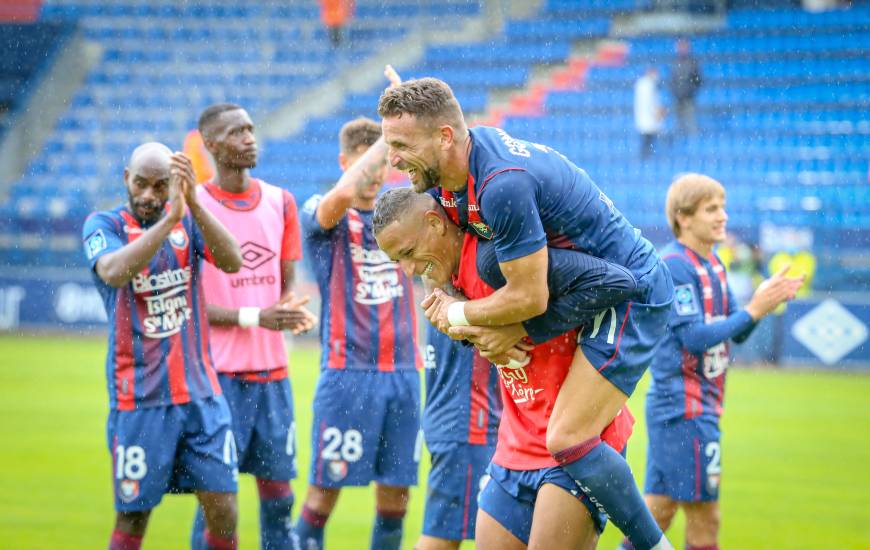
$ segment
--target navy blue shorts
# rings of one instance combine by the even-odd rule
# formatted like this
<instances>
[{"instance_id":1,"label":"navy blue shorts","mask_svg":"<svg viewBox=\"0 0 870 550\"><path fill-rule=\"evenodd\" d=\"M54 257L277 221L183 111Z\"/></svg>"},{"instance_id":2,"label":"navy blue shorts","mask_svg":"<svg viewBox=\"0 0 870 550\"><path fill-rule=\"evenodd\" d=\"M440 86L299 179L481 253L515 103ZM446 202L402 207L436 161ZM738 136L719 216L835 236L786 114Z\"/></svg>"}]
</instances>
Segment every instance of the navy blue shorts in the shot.
<instances>
[{"instance_id":1,"label":"navy blue shorts","mask_svg":"<svg viewBox=\"0 0 870 550\"><path fill-rule=\"evenodd\" d=\"M422 533L432 537L449 540L473 540L475 536L478 494L487 480L486 473L487 467L495 451L495 445L474 445L464 442L447 442L428 444L431 457L431 468L429 474Z\"/></svg>"},{"instance_id":2,"label":"navy blue shorts","mask_svg":"<svg viewBox=\"0 0 870 550\"><path fill-rule=\"evenodd\" d=\"M383 485L401 487L416 485L422 442L420 427L420 374L415 370L388 372L354 370L323 369L320 374L313 403L312 448L313 453L309 482L319 487L334 488L349 486L364 486L373 481Z\"/></svg>"},{"instance_id":3,"label":"navy blue shorts","mask_svg":"<svg viewBox=\"0 0 870 550\"><path fill-rule=\"evenodd\" d=\"M120 512L132 512L149 510L155 507L166 493L181 493L197 491L236 492L238 475L236 446L231 427L230 409L222 395L184 404L146 408L130 411L111 410L107 424L107 440L112 457L115 509Z\"/></svg>"},{"instance_id":4,"label":"navy blue shorts","mask_svg":"<svg viewBox=\"0 0 870 550\"><path fill-rule=\"evenodd\" d=\"M648 424L649 437L645 483L645 494L664 495L681 502L712 501L718 500L721 474L721 436L717 420L702 417L689 420L679 419L665 423Z\"/></svg>"},{"instance_id":5,"label":"navy blue shorts","mask_svg":"<svg viewBox=\"0 0 870 550\"><path fill-rule=\"evenodd\" d=\"M563 489L582 502L589 511L596 530L600 534L604 529L607 520L606 515L599 511L579 489L573 479L558 466L529 471L510 470L491 463L488 470L490 478L480 494L478 506L525 544L529 542L535 504L538 492L544 484L553 484Z\"/></svg>"},{"instance_id":6,"label":"navy blue shorts","mask_svg":"<svg viewBox=\"0 0 870 550\"><path fill-rule=\"evenodd\" d=\"M295 427L292 388L289 378L267 382L245 381L236 377L219 374L219 381L232 413L232 425L238 449L240 472L253 474L256 478L271 480L290 480L296 478Z\"/></svg>"},{"instance_id":7,"label":"navy blue shorts","mask_svg":"<svg viewBox=\"0 0 870 550\"><path fill-rule=\"evenodd\" d=\"M626 302L601 312L581 330L578 336L578 343L588 361L607 379L628 396L632 394L638 382L651 363L659 342L665 337L674 293L671 275L666 265L660 261L655 269L642 279L649 286L643 301Z\"/></svg>"}]
</instances>

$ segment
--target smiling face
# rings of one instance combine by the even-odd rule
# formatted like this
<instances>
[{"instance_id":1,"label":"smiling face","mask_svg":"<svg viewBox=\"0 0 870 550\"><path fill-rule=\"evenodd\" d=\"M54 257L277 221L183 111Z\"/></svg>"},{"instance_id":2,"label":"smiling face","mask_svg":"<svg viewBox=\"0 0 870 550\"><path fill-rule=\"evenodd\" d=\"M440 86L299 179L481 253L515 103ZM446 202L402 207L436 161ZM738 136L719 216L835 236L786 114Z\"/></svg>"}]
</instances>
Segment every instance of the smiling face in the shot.
<instances>
[{"instance_id":1,"label":"smiling face","mask_svg":"<svg viewBox=\"0 0 870 550\"><path fill-rule=\"evenodd\" d=\"M678 214L677 218L679 223L681 236L688 238L708 246L723 242L726 237L726 229L728 217L725 208L725 195L716 195L711 197L701 200L694 212L690 215Z\"/></svg>"},{"instance_id":2,"label":"smiling face","mask_svg":"<svg viewBox=\"0 0 870 550\"><path fill-rule=\"evenodd\" d=\"M206 146L218 165L234 169L250 169L257 165L258 149L252 120L244 109L234 109L220 113L214 121L209 124L204 136Z\"/></svg>"},{"instance_id":3,"label":"smiling face","mask_svg":"<svg viewBox=\"0 0 870 550\"><path fill-rule=\"evenodd\" d=\"M383 137L388 147L388 161L394 168L407 173L414 190L421 193L440 184L441 176L441 165L444 153L443 142L443 134L444 128L409 113L399 116L385 117L382 122Z\"/></svg>"},{"instance_id":4,"label":"smiling face","mask_svg":"<svg viewBox=\"0 0 870 550\"><path fill-rule=\"evenodd\" d=\"M383 228L376 236L379 247L393 260L398 262L405 273L427 278L437 286L441 286L450 282L453 274L457 273L461 251L461 237L457 231L453 231L442 212L427 210L423 212L410 212Z\"/></svg>"}]
</instances>

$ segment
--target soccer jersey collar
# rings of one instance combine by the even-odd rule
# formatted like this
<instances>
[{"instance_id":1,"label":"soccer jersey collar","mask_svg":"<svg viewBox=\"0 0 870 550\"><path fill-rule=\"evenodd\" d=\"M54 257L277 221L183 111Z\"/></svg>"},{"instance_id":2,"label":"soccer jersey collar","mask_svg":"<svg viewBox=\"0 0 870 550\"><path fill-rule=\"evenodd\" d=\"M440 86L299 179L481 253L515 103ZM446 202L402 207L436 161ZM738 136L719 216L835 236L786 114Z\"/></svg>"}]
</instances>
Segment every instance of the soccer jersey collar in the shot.
<instances>
[{"instance_id":1,"label":"soccer jersey collar","mask_svg":"<svg viewBox=\"0 0 870 550\"><path fill-rule=\"evenodd\" d=\"M255 178L250 178L248 189L240 193L231 193L224 190L211 180L202 184L207 192L218 202L222 205L232 210L241 211L249 211L254 209L258 206L262 196L262 191L259 180Z\"/></svg>"}]
</instances>

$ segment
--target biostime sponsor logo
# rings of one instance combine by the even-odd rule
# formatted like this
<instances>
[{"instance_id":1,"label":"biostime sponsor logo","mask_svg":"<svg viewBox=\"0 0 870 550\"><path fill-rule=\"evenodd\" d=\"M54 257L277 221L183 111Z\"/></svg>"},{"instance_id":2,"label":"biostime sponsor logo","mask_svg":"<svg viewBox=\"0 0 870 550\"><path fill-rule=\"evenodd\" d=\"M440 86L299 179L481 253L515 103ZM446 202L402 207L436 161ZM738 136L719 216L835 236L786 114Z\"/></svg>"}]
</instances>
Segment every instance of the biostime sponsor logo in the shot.
<instances>
[{"instance_id":1,"label":"biostime sponsor logo","mask_svg":"<svg viewBox=\"0 0 870 550\"><path fill-rule=\"evenodd\" d=\"M164 271L156 274L146 274L140 273L132 280L133 289L135 293L141 293L157 291L173 286L182 285L186 285L191 279L191 269L189 265L185 267L177 269Z\"/></svg>"}]
</instances>

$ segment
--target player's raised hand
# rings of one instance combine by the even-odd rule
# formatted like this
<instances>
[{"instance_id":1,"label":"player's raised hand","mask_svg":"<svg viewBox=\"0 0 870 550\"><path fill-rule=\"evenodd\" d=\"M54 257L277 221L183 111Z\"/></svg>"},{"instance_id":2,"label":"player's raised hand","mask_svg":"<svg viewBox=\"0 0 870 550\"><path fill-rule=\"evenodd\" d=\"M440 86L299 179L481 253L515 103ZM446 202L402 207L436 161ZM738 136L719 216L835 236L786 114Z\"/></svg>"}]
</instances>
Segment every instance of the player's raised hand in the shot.
<instances>
[{"instance_id":1,"label":"player's raised hand","mask_svg":"<svg viewBox=\"0 0 870 550\"><path fill-rule=\"evenodd\" d=\"M762 282L756 290L746 309L756 322L771 312L784 302L794 299L798 291L805 281L805 276L792 277L786 276L791 265L786 265L776 274Z\"/></svg>"},{"instance_id":2,"label":"player's raised hand","mask_svg":"<svg viewBox=\"0 0 870 550\"><path fill-rule=\"evenodd\" d=\"M394 66L388 64L385 68L384 75L389 80L390 84L387 88L392 88L397 87L401 85L402 81L396 70L392 67Z\"/></svg>"},{"instance_id":3,"label":"player's raised hand","mask_svg":"<svg viewBox=\"0 0 870 550\"><path fill-rule=\"evenodd\" d=\"M183 195L189 206L197 204L196 191L195 193L196 183L196 177L191 159L185 154L181 152L175 152L171 157L170 165L171 177L177 178L180 182Z\"/></svg>"},{"instance_id":4,"label":"player's raised hand","mask_svg":"<svg viewBox=\"0 0 870 550\"><path fill-rule=\"evenodd\" d=\"M170 221L174 224L180 222L184 216L185 212L186 206L183 184L179 176L177 175L175 170L171 168L169 182L169 186L168 199L170 207L169 211L167 215Z\"/></svg>"}]
</instances>

